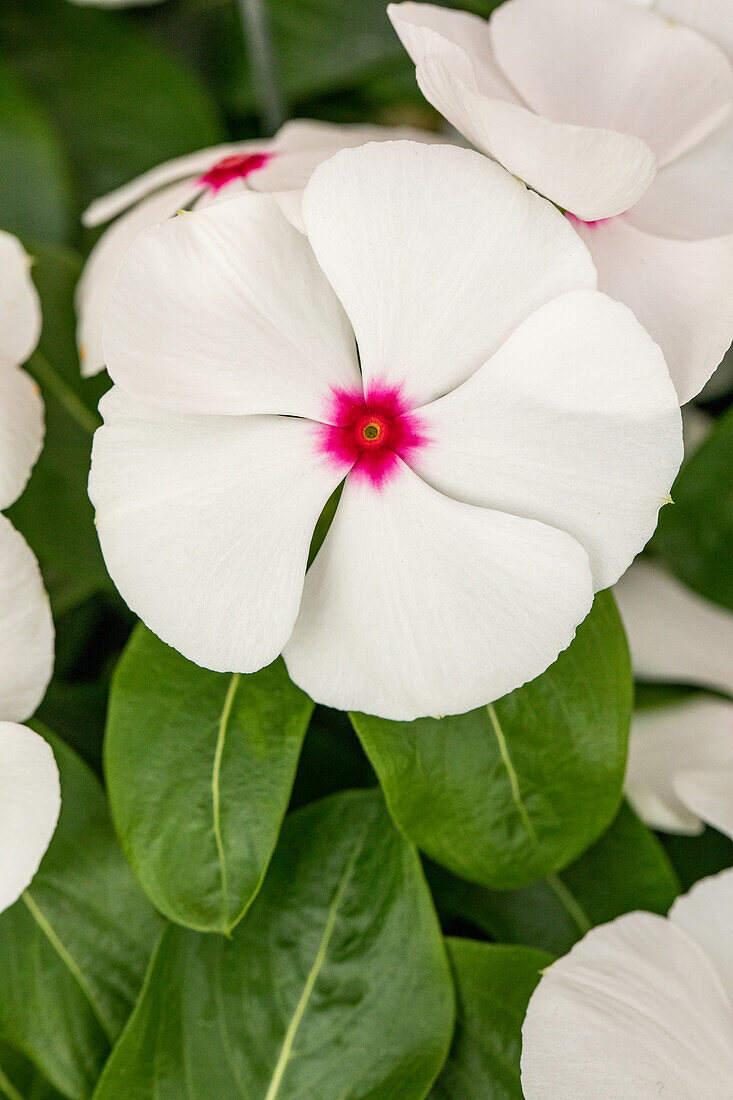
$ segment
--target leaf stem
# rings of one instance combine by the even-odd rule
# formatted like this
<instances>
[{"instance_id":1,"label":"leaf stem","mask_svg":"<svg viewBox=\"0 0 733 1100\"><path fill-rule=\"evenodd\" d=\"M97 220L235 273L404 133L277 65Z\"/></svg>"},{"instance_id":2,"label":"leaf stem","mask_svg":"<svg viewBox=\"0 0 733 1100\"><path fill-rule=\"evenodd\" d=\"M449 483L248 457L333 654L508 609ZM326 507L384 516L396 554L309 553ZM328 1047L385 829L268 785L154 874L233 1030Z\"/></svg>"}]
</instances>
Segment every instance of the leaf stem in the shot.
<instances>
[{"instance_id":1,"label":"leaf stem","mask_svg":"<svg viewBox=\"0 0 733 1100\"><path fill-rule=\"evenodd\" d=\"M277 71L277 63L273 45L269 18L265 6L265 0L238 0L239 8L251 67L253 84L263 127L268 134L272 134L285 122L286 111Z\"/></svg>"},{"instance_id":2,"label":"leaf stem","mask_svg":"<svg viewBox=\"0 0 733 1100\"><path fill-rule=\"evenodd\" d=\"M592 924L583 908L558 875L551 875L546 878L546 882L556 896L580 931L584 935L591 930Z\"/></svg>"},{"instance_id":3,"label":"leaf stem","mask_svg":"<svg viewBox=\"0 0 733 1100\"><path fill-rule=\"evenodd\" d=\"M36 351L32 356L27 365L31 373L38 383L52 394L65 410L87 434L93 435L102 422L98 414L89 409L62 377L41 353Z\"/></svg>"}]
</instances>

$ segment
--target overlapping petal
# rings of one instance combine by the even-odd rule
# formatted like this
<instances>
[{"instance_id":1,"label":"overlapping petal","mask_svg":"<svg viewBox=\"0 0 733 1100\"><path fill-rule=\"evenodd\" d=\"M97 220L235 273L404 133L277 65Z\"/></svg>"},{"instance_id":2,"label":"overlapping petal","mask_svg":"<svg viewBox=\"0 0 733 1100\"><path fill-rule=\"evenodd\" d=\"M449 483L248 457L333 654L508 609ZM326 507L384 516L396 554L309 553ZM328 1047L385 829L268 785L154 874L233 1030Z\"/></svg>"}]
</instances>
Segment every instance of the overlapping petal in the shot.
<instances>
[{"instance_id":1,"label":"overlapping petal","mask_svg":"<svg viewBox=\"0 0 733 1100\"><path fill-rule=\"evenodd\" d=\"M542 672L569 643L592 603L592 586L587 554L569 535L537 522L458 502L435 491L401 462L397 473L376 492L365 480L348 478L332 526L306 578L301 611L284 655L292 679L316 699L332 707L365 711L396 719L464 712L493 700Z\"/></svg>"},{"instance_id":2,"label":"overlapping petal","mask_svg":"<svg viewBox=\"0 0 733 1100\"><path fill-rule=\"evenodd\" d=\"M355 331L366 389L382 383L403 387L407 404L431 401L464 381L496 351L516 327L540 306L571 289L593 287L597 276L585 248L558 212L497 166L473 151L396 141L343 151L316 169L304 195L304 216L309 238L319 262L347 312Z\"/></svg>"},{"instance_id":3,"label":"overlapping petal","mask_svg":"<svg viewBox=\"0 0 733 1100\"><path fill-rule=\"evenodd\" d=\"M178 412L235 414L252 413L284 413L320 418L331 387L357 386L360 379L353 336L345 315L302 234L286 221L271 196L247 194L235 201L218 203L194 214L179 216L138 236L126 254L110 293L105 331L105 351L108 368L115 382L140 401Z\"/></svg>"},{"instance_id":4,"label":"overlapping petal","mask_svg":"<svg viewBox=\"0 0 733 1100\"><path fill-rule=\"evenodd\" d=\"M295 418L264 416L186 416L139 406L116 387L100 403L106 424L96 433L89 493L97 510L98 534L107 565L123 598L154 632L194 662L217 671L253 671L272 661L280 653L291 632L298 611L310 542L318 516L346 470L325 461L316 446L314 424Z\"/></svg>"},{"instance_id":5,"label":"overlapping petal","mask_svg":"<svg viewBox=\"0 0 733 1100\"><path fill-rule=\"evenodd\" d=\"M0 509L7 508L18 498L24 487L41 450L44 433L44 409L38 386L26 372L16 367L0 368Z\"/></svg>"},{"instance_id":6,"label":"overlapping petal","mask_svg":"<svg viewBox=\"0 0 733 1100\"><path fill-rule=\"evenodd\" d=\"M733 939L730 934L731 914L733 910L733 870L726 870L716 875L708 877L695 884L689 892L676 900L669 913L669 920L685 931L704 951L715 967L733 1006Z\"/></svg>"},{"instance_id":7,"label":"overlapping petal","mask_svg":"<svg viewBox=\"0 0 733 1100\"><path fill-rule=\"evenodd\" d=\"M492 15L490 26L495 58L528 107L552 121L613 130L641 138L654 152L661 165L684 153L711 132L730 112L733 101L733 70L722 49L689 28L644 9L608 0L506 0Z\"/></svg>"},{"instance_id":8,"label":"overlapping petal","mask_svg":"<svg viewBox=\"0 0 733 1100\"><path fill-rule=\"evenodd\" d=\"M642 560L633 565L615 587L614 593L628 636L634 671L642 679L696 684L733 695L733 668L731 664L733 649L733 615L697 595L659 566Z\"/></svg>"},{"instance_id":9,"label":"overlapping petal","mask_svg":"<svg viewBox=\"0 0 733 1100\"><path fill-rule=\"evenodd\" d=\"M627 795L641 817L651 827L668 832L694 834L701 832L705 821L733 835L733 702L711 698L693 698L687 701L637 711L632 722L625 787Z\"/></svg>"},{"instance_id":10,"label":"overlapping petal","mask_svg":"<svg viewBox=\"0 0 733 1100\"><path fill-rule=\"evenodd\" d=\"M20 242L11 234L0 230L0 270L2 274L0 285L0 367L16 366L25 362L36 347L41 332L41 314L39 298L30 274L31 261Z\"/></svg>"},{"instance_id":11,"label":"overlapping petal","mask_svg":"<svg viewBox=\"0 0 733 1100\"><path fill-rule=\"evenodd\" d=\"M558 298L533 314L492 358L461 387L420 411L431 445L415 455L414 466L437 489L472 504L499 509L547 523L573 535L589 552L596 590L615 582L652 534L682 457L681 419L662 354L627 308L593 291L579 291Z\"/></svg>"},{"instance_id":12,"label":"overlapping petal","mask_svg":"<svg viewBox=\"0 0 733 1100\"><path fill-rule=\"evenodd\" d=\"M586 1100L646 1100L661 1095L676 1100L727 1100L733 1075L733 1010L715 967L698 943L673 922L648 913L632 913L593 930L566 955L546 970L531 999L523 1028L522 1085L526 1100L557 1100L562 1097Z\"/></svg>"},{"instance_id":13,"label":"overlapping petal","mask_svg":"<svg viewBox=\"0 0 733 1100\"><path fill-rule=\"evenodd\" d=\"M60 788L58 771L52 750L44 739L26 727L0 720L0 913L14 903L32 880L54 832L60 808Z\"/></svg>"},{"instance_id":14,"label":"overlapping petal","mask_svg":"<svg viewBox=\"0 0 733 1100\"><path fill-rule=\"evenodd\" d=\"M724 49L729 57L733 59L733 25L729 0L655 0L655 6L659 11L680 22L696 29Z\"/></svg>"},{"instance_id":15,"label":"overlapping petal","mask_svg":"<svg viewBox=\"0 0 733 1100\"><path fill-rule=\"evenodd\" d=\"M590 250L597 268L599 288L628 305L662 348L681 404L698 394L720 363L733 337L733 312L731 308L733 281L733 235L705 240L672 240L644 232L625 218L617 218L591 225L575 222L576 228Z\"/></svg>"},{"instance_id":16,"label":"overlapping petal","mask_svg":"<svg viewBox=\"0 0 733 1100\"><path fill-rule=\"evenodd\" d=\"M0 516L0 714L3 720L22 721L29 717L41 702L52 673L54 633L48 598L45 592L37 561L23 538L4 516Z\"/></svg>"}]
</instances>

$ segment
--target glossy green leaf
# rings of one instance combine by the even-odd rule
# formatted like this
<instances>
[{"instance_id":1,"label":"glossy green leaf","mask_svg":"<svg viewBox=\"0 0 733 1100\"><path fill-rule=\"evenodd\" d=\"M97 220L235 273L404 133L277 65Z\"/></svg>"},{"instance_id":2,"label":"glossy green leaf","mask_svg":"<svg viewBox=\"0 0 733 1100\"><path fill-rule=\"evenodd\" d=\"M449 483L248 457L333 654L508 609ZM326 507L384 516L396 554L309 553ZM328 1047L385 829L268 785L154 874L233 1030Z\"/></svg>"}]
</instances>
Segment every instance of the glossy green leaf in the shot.
<instances>
[{"instance_id":1,"label":"glossy green leaf","mask_svg":"<svg viewBox=\"0 0 733 1100\"><path fill-rule=\"evenodd\" d=\"M229 933L240 920L260 886L286 812L302 742L314 707L310 699L290 682L281 659L251 676L214 673L192 664L141 625L136 630L119 665L113 681L105 746L105 771L115 825L133 870L159 910L176 922L199 930Z\"/></svg>"},{"instance_id":2,"label":"glossy green leaf","mask_svg":"<svg viewBox=\"0 0 733 1100\"><path fill-rule=\"evenodd\" d=\"M447 1062L430 1095L430 1100L523 1100L520 1077L521 1029L529 999L539 980L541 970L553 961L553 956L530 948L481 943L463 939L447 939L447 947L456 985L457 1003L456 1030Z\"/></svg>"},{"instance_id":3,"label":"glossy green leaf","mask_svg":"<svg viewBox=\"0 0 733 1100\"><path fill-rule=\"evenodd\" d=\"M706 440L684 465L672 489L674 505L663 508L651 548L681 580L701 595L733 611L733 565L730 548L733 543L733 408L716 425Z\"/></svg>"},{"instance_id":4,"label":"glossy green leaf","mask_svg":"<svg viewBox=\"0 0 733 1100\"><path fill-rule=\"evenodd\" d=\"M169 927L158 950L138 1006L103 1075L94 1100L255 1100L345 1100L423 1100L444 1061L452 1032L454 1008L452 984L437 921L415 850L394 829L378 791L341 793L289 816L262 890L230 940Z\"/></svg>"},{"instance_id":5,"label":"glossy green leaf","mask_svg":"<svg viewBox=\"0 0 733 1100\"><path fill-rule=\"evenodd\" d=\"M559 874L517 890L495 891L460 880L436 866L429 869L429 876L437 906L444 919L465 919L497 940L524 944L563 954L594 925L604 923L637 908L665 914L680 891L680 886L671 864L658 840L641 822L625 803L612 826L583 856Z\"/></svg>"},{"instance_id":6,"label":"glossy green leaf","mask_svg":"<svg viewBox=\"0 0 733 1100\"><path fill-rule=\"evenodd\" d=\"M82 8L57 0L33 0L32 19L26 0L2 0L0 7L0 32L6 52L43 104L61 132L84 202L104 193L166 159L217 142L222 137L214 108L195 78L169 54L115 13Z\"/></svg>"},{"instance_id":7,"label":"glossy green leaf","mask_svg":"<svg viewBox=\"0 0 733 1100\"><path fill-rule=\"evenodd\" d=\"M43 328L40 345L27 367L40 386L45 404L46 435L43 450L26 489L9 514L37 555L56 617L81 602L93 592L110 586L94 527L92 506L88 498L87 487L93 430L100 421L95 407L108 382L105 376L83 381L80 377L75 339L74 288L80 269L80 260L72 251L48 246L30 246L35 259L33 275L40 294L43 312Z\"/></svg>"},{"instance_id":8,"label":"glossy green leaf","mask_svg":"<svg viewBox=\"0 0 733 1100\"><path fill-rule=\"evenodd\" d=\"M659 839L680 880L682 891L686 892L700 879L716 874L733 866L733 840L708 826L698 835L693 836L669 834L659 834Z\"/></svg>"},{"instance_id":9,"label":"glossy green leaf","mask_svg":"<svg viewBox=\"0 0 733 1100\"><path fill-rule=\"evenodd\" d=\"M111 1046L122 1029L138 995L149 958L160 930L160 921L131 874L113 832L105 797L97 780L71 750L45 730L41 731L53 746L61 776L62 808L56 833L32 884L16 904L0 915L0 1037L26 1055L58 1089L73 1100L89 1098Z\"/></svg>"},{"instance_id":10,"label":"glossy green leaf","mask_svg":"<svg viewBox=\"0 0 733 1100\"><path fill-rule=\"evenodd\" d=\"M37 239L61 242L66 240L74 227L74 205L69 170L59 138L44 110L9 67L4 64L0 66L0 101L2 105L2 121L0 125L0 227L21 236L32 236Z\"/></svg>"},{"instance_id":11,"label":"glossy green leaf","mask_svg":"<svg viewBox=\"0 0 733 1100\"><path fill-rule=\"evenodd\" d=\"M7 1044L0 1042L0 1099L5 1100L63 1100L62 1094L46 1081L31 1062Z\"/></svg>"},{"instance_id":12,"label":"glossy green leaf","mask_svg":"<svg viewBox=\"0 0 733 1100\"><path fill-rule=\"evenodd\" d=\"M398 723L356 713L351 719L382 784L392 816L407 836L432 858L464 878L489 886L508 888L530 883L567 865L595 839L616 815L621 798L631 706L632 686L624 632L611 595L607 592L598 595L593 608L571 645L543 675L495 703L460 716Z\"/></svg>"}]
</instances>

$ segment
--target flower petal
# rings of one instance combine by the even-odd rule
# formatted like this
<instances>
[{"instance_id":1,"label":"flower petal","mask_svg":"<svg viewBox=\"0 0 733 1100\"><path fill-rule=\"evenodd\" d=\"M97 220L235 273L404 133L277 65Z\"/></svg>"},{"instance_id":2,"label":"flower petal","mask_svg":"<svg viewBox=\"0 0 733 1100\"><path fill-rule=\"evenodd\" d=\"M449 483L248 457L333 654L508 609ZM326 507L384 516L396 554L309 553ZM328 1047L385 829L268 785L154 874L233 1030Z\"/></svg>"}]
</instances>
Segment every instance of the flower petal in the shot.
<instances>
[{"instance_id":1,"label":"flower petal","mask_svg":"<svg viewBox=\"0 0 733 1100\"><path fill-rule=\"evenodd\" d=\"M44 408L37 384L26 372L18 368L0 368L0 508L7 508L19 497L28 479L41 450L44 436Z\"/></svg>"},{"instance_id":2,"label":"flower petal","mask_svg":"<svg viewBox=\"0 0 733 1100\"><path fill-rule=\"evenodd\" d=\"M480 94L475 75L464 53L455 46L427 56L416 68L418 83L424 95L454 126L480 149L500 162L512 173L559 206L589 220L612 216L628 209L645 193L656 174L656 159L650 148L638 137L609 130L571 125L552 121L520 106Z\"/></svg>"},{"instance_id":3,"label":"flower petal","mask_svg":"<svg viewBox=\"0 0 733 1100\"><path fill-rule=\"evenodd\" d=\"M669 920L682 929L702 948L715 967L730 1000L733 1005L733 940L730 933L731 917L733 910L733 870L726 870L696 883L689 892L676 900L669 913Z\"/></svg>"},{"instance_id":4,"label":"flower petal","mask_svg":"<svg viewBox=\"0 0 733 1100\"><path fill-rule=\"evenodd\" d=\"M2 721L0 725L0 913L14 903L30 883L52 838L59 815L61 799L58 769L51 748L43 738L24 726Z\"/></svg>"},{"instance_id":5,"label":"flower petal","mask_svg":"<svg viewBox=\"0 0 733 1100\"><path fill-rule=\"evenodd\" d=\"M681 418L662 354L628 309L593 291L578 291L560 297L536 312L511 335L504 346L465 384L419 412L431 445L420 450L410 462L421 476L440 491L464 501L534 519L568 532L589 552L596 590L615 582L651 536L682 457Z\"/></svg>"},{"instance_id":6,"label":"flower petal","mask_svg":"<svg viewBox=\"0 0 733 1100\"><path fill-rule=\"evenodd\" d=\"M298 611L310 541L320 513L345 471L325 462L316 449L312 422L282 417L211 417L170 414L139 406L115 387L100 403L106 424L95 435L89 493L96 507L99 538L109 572L126 602L156 634L197 664L219 671L252 672L277 657L291 632Z\"/></svg>"},{"instance_id":7,"label":"flower petal","mask_svg":"<svg viewBox=\"0 0 733 1100\"><path fill-rule=\"evenodd\" d=\"M682 702L637 711L633 719L625 785L627 795L637 812L650 827L673 833L696 834L702 831L702 821L713 823L705 810L708 801L700 781L702 774L715 776L717 772L727 777L728 805L733 809L731 776L733 772L733 703L718 699L693 698ZM714 814L719 801L716 790L711 790L710 804ZM692 801L686 797L689 775L694 775Z\"/></svg>"},{"instance_id":8,"label":"flower petal","mask_svg":"<svg viewBox=\"0 0 733 1100\"><path fill-rule=\"evenodd\" d=\"M532 110L556 122L603 128L637 136L653 150L660 164L668 163L708 135L729 114L733 100L733 70L723 50L694 31L641 7L603 0L509 0L494 11L490 24L495 57L505 74Z\"/></svg>"},{"instance_id":9,"label":"flower petal","mask_svg":"<svg viewBox=\"0 0 733 1100\"><path fill-rule=\"evenodd\" d=\"M664 237L694 239L714 237L733 233L733 189L729 184L730 165L733 161L733 114L702 142L660 171L651 187L627 215L628 220L641 229Z\"/></svg>"},{"instance_id":10,"label":"flower petal","mask_svg":"<svg viewBox=\"0 0 733 1100\"><path fill-rule=\"evenodd\" d=\"M733 695L733 670L731 659L733 648L733 614L697 595L662 568L647 561L637 561L615 586L614 594L627 632L635 675L644 679L695 684Z\"/></svg>"},{"instance_id":11,"label":"flower petal","mask_svg":"<svg viewBox=\"0 0 733 1100\"><path fill-rule=\"evenodd\" d=\"M592 595L587 555L570 536L535 522L459 503L436 492L401 462L380 490L354 474L347 479L334 521L306 578L300 615L284 654L291 678L320 703L341 709L353 709L401 720L463 712L490 702L543 672L569 643L591 605Z\"/></svg>"},{"instance_id":12,"label":"flower petal","mask_svg":"<svg viewBox=\"0 0 733 1100\"><path fill-rule=\"evenodd\" d=\"M676 776L675 788L679 796L686 805L703 820L717 830L733 839L733 798L730 794L733 790L733 760L732 758L727 769L693 769ZM730 736L733 741L733 720L731 720ZM733 994L733 983L730 988Z\"/></svg>"},{"instance_id":13,"label":"flower petal","mask_svg":"<svg viewBox=\"0 0 733 1100\"><path fill-rule=\"evenodd\" d=\"M0 714L3 720L22 721L28 718L40 704L52 674L54 631L49 604L36 559L23 538L4 516L0 516Z\"/></svg>"},{"instance_id":14,"label":"flower petal","mask_svg":"<svg viewBox=\"0 0 733 1100\"><path fill-rule=\"evenodd\" d=\"M283 413L320 418L332 387L358 387L360 378L351 329L305 238L287 222L270 196L249 194L171 219L140 234L125 255L108 300L104 342L108 369L114 380L137 400L179 412L236 414L249 413Z\"/></svg>"},{"instance_id":15,"label":"flower petal","mask_svg":"<svg viewBox=\"0 0 733 1100\"><path fill-rule=\"evenodd\" d=\"M16 366L25 362L37 345L41 330L41 311L39 298L30 273L31 261L20 242L9 233L0 230L0 269L2 276L0 283L0 366Z\"/></svg>"},{"instance_id":16,"label":"flower petal","mask_svg":"<svg viewBox=\"0 0 733 1100\"><path fill-rule=\"evenodd\" d=\"M311 245L354 325L366 386L385 384L404 387L406 404L428 402L464 381L502 344L512 330L537 308L569 289L595 286L595 272L586 251L570 239L556 210L497 166L475 152L455 147L396 142L370 145L338 153L316 170L304 194L304 216Z\"/></svg>"},{"instance_id":17,"label":"flower petal","mask_svg":"<svg viewBox=\"0 0 733 1100\"><path fill-rule=\"evenodd\" d=\"M663 350L681 405L697 395L721 361L733 338L733 313L731 309L731 288L733 284L733 235L706 240L673 240L646 233L623 217L592 225L573 223L590 250L598 271L599 289L629 306Z\"/></svg>"},{"instance_id":18,"label":"flower petal","mask_svg":"<svg viewBox=\"0 0 733 1100\"><path fill-rule=\"evenodd\" d=\"M636 912L594 929L564 957L548 968L531 998L523 1028L522 1083L525 1100L648 1100L658 1096L676 1100L726 1100L733 1077L733 1050L730 1039L733 1026L733 1012L714 967L695 941L673 923L653 914Z\"/></svg>"},{"instance_id":19,"label":"flower petal","mask_svg":"<svg viewBox=\"0 0 733 1100\"><path fill-rule=\"evenodd\" d=\"M102 338L104 318L110 291L119 266L132 242L145 229L173 216L177 211L188 206L195 194L190 179L164 188L140 202L116 220L102 235L91 251L76 288L76 306L78 318L77 337L82 374L88 378L104 369L105 361Z\"/></svg>"},{"instance_id":20,"label":"flower petal","mask_svg":"<svg viewBox=\"0 0 733 1100\"><path fill-rule=\"evenodd\" d=\"M471 13L424 3L407 1L388 5L387 13L403 45L416 66L431 54L443 52L452 45L459 48L468 60L479 92L484 96L501 99L514 104L522 104L521 99L496 63L488 21Z\"/></svg>"},{"instance_id":21,"label":"flower petal","mask_svg":"<svg viewBox=\"0 0 733 1100\"><path fill-rule=\"evenodd\" d=\"M303 190L317 166L343 148L354 148L370 142L409 140L427 143L445 144L447 140L444 135L407 127L340 125L308 120L295 120L285 124L278 133L273 143L278 152L266 166L252 174L248 182L253 191L272 193L284 214L301 232L305 232L301 206Z\"/></svg>"},{"instance_id":22,"label":"flower petal","mask_svg":"<svg viewBox=\"0 0 733 1100\"><path fill-rule=\"evenodd\" d=\"M733 58L733 21L731 17L730 0L657 0L657 8L666 15L701 32L704 36L721 46L732 60Z\"/></svg>"},{"instance_id":23,"label":"flower petal","mask_svg":"<svg viewBox=\"0 0 733 1100\"><path fill-rule=\"evenodd\" d=\"M267 151L270 142L249 141L235 144L229 143L201 150L164 162L110 193L93 201L83 214L82 221L85 226L94 227L108 222L138 202L170 184L187 179L193 181L224 157L240 153Z\"/></svg>"}]
</instances>

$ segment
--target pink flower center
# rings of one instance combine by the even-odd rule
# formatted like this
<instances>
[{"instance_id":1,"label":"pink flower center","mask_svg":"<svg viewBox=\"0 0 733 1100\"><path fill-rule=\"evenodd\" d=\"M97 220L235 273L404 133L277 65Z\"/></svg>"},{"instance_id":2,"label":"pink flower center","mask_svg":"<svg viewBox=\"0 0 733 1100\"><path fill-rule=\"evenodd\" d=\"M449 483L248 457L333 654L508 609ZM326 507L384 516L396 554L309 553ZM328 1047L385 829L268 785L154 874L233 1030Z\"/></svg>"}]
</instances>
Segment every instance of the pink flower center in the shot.
<instances>
[{"instance_id":1,"label":"pink flower center","mask_svg":"<svg viewBox=\"0 0 733 1100\"><path fill-rule=\"evenodd\" d=\"M265 167L275 155L274 153L257 152L248 154L236 154L228 156L217 162L203 175L199 178L198 182L208 187L215 193L232 181L238 179L245 179L253 172Z\"/></svg>"},{"instance_id":2,"label":"pink flower center","mask_svg":"<svg viewBox=\"0 0 733 1100\"><path fill-rule=\"evenodd\" d=\"M408 409L398 387L379 385L372 388L367 397L360 391L332 390L329 412L330 423L319 424L319 448L332 461L342 467L349 467L352 476L365 477L378 489L399 469L399 458L408 463L416 451L428 443L420 418Z\"/></svg>"}]
</instances>

